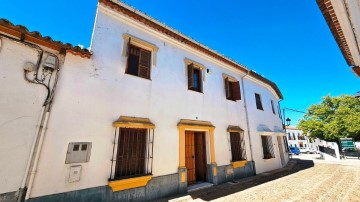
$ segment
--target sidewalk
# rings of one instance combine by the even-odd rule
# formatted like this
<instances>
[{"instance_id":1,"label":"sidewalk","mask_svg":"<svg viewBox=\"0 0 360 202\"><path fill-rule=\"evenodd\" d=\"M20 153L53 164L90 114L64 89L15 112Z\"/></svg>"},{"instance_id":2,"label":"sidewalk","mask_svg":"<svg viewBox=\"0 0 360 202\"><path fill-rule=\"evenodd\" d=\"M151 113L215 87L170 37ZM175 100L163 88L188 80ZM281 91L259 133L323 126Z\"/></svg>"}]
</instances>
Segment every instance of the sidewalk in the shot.
<instances>
[{"instance_id":1,"label":"sidewalk","mask_svg":"<svg viewBox=\"0 0 360 202\"><path fill-rule=\"evenodd\" d=\"M298 164L299 160L297 159L291 159L287 165L283 168L274 170L269 172L258 174L258 175L218 185L192 192L161 199L156 201L186 202L187 201L203 201L203 200L207 201L212 200L228 195L251 188L252 187L280 178L306 168L314 166L313 165L312 161L306 161L306 165L302 166L298 166L294 169L297 164Z\"/></svg>"}]
</instances>

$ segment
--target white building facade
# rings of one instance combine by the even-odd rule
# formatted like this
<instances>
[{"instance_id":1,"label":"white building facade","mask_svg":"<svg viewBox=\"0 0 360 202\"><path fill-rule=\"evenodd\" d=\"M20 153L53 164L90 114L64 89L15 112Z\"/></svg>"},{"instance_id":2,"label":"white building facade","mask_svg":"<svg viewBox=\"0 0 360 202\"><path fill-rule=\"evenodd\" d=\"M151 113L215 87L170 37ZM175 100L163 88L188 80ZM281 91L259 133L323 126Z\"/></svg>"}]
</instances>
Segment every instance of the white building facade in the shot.
<instances>
[{"instance_id":1,"label":"white building facade","mask_svg":"<svg viewBox=\"0 0 360 202\"><path fill-rule=\"evenodd\" d=\"M7 162L5 170L0 171L0 178L4 183L0 183L0 199L15 198L19 195L30 201L86 201L90 200L103 201L129 200L136 201L151 200L187 191L188 186L203 182L218 184L283 167L288 161L284 134L278 102L283 99L281 93L275 84L241 65L195 42L187 37L122 3L106 0L99 0L91 47L92 53L80 48L69 47L62 44L58 51L48 44L42 43L41 47L47 45L50 53L57 56L55 71L50 71L55 75L49 83L51 103L41 104L41 99L48 100L47 93L30 85L23 77L25 62L37 63L35 50L25 50L25 45L1 36L3 46L0 57L10 58L11 65L18 68L8 69L9 64L0 62L1 70L18 79L9 81L2 79L1 83L16 83L16 91L12 84L0 92L10 100L1 103L1 112L6 112L3 123L9 122L8 128L0 128L0 134L8 134L6 144L0 146L0 160ZM18 27L3 25L2 33L11 36ZM17 151L19 143L23 145L16 162L7 153ZM31 121L26 121L26 127L16 128L28 113ZM53 60L42 59L39 65L44 69ZM24 102L27 96L30 102ZM15 108L8 108L11 103ZM12 172L14 165L17 170Z\"/></svg>"}]
</instances>

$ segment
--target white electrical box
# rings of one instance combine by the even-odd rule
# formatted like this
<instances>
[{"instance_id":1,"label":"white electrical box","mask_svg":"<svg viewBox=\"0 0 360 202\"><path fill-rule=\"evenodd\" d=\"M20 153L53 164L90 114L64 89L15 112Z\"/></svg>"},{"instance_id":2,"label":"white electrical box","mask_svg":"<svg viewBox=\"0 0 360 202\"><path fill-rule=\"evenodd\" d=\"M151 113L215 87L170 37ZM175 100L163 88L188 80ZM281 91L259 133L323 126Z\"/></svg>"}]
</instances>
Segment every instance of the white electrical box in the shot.
<instances>
[{"instance_id":1,"label":"white electrical box","mask_svg":"<svg viewBox=\"0 0 360 202\"><path fill-rule=\"evenodd\" d=\"M73 143L69 143L66 158L65 164L77 163L85 163L89 161L91 152L92 143L88 142L71 142Z\"/></svg>"},{"instance_id":2,"label":"white electrical box","mask_svg":"<svg viewBox=\"0 0 360 202\"><path fill-rule=\"evenodd\" d=\"M70 183L76 182L80 181L81 174L81 170L82 166L80 165L76 165L78 166L71 166L70 169L68 181Z\"/></svg>"}]
</instances>

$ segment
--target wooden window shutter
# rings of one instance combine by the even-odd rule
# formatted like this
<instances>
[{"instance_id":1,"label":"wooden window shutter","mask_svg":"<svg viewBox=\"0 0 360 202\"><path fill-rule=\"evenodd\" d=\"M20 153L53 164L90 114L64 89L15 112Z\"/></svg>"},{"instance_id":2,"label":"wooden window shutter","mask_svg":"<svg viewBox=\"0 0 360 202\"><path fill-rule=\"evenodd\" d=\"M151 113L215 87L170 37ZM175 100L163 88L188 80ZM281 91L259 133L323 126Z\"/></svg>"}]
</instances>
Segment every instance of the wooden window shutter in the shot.
<instances>
[{"instance_id":1,"label":"wooden window shutter","mask_svg":"<svg viewBox=\"0 0 360 202\"><path fill-rule=\"evenodd\" d=\"M194 71L194 65L191 63L192 64L188 65L188 88L190 89L194 87L194 77L193 79Z\"/></svg>"},{"instance_id":2,"label":"wooden window shutter","mask_svg":"<svg viewBox=\"0 0 360 202\"><path fill-rule=\"evenodd\" d=\"M229 78L225 78L225 84L226 98L229 99L230 99L230 83L228 79Z\"/></svg>"},{"instance_id":3,"label":"wooden window shutter","mask_svg":"<svg viewBox=\"0 0 360 202\"><path fill-rule=\"evenodd\" d=\"M235 81L237 82L231 82L232 88L232 96L233 100L241 100L241 96L240 87L239 81Z\"/></svg>"},{"instance_id":4,"label":"wooden window shutter","mask_svg":"<svg viewBox=\"0 0 360 202\"><path fill-rule=\"evenodd\" d=\"M140 49L139 65L138 72L138 76L149 79L150 77L150 72L151 56L151 52L146 50Z\"/></svg>"},{"instance_id":5,"label":"wooden window shutter","mask_svg":"<svg viewBox=\"0 0 360 202\"><path fill-rule=\"evenodd\" d=\"M130 37L127 42L126 56L129 56L130 55L131 41L131 37Z\"/></svg>"},{"instance_id":6,"label":"wooden window shutter","mask_svg":"<svg viewBox=\"0 0 360 202\"><path fill-rule=\"evenodd\" d=\"M198 80L199 92L203 92L203 73L201 69L199 69L199 79Z\"/></svg>"}]
</instances>

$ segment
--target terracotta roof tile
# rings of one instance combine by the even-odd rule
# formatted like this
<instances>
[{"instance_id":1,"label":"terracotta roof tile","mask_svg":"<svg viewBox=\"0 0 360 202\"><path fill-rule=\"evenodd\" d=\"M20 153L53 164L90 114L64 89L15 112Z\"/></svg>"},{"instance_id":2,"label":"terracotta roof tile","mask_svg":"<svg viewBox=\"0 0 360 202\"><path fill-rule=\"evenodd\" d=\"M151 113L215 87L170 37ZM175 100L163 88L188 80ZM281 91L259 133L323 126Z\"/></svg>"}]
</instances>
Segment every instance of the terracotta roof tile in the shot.
<instances>
[{"instance_id":1,"label":"terracotta roof tile","mask_svg":"<svg viewBox=\"0 0 360 202\"><path fill-rule=\"evenodd\" d=\"M38 31L34 31L30 32L25 26L21 25L15 25L13 24L9 21L5 19L0 19L0 32L2 32L7 34L25 41L30 42L47 47L54 50L58 51L62 53L69 53L80 56L81 57L90 58L92 54L88 49L85 49L78 46L74 46L68 43L63 43L60 41L56 41L51 38L52 37L46 36L42 36Z\"/></svg>"}]
</instances>

